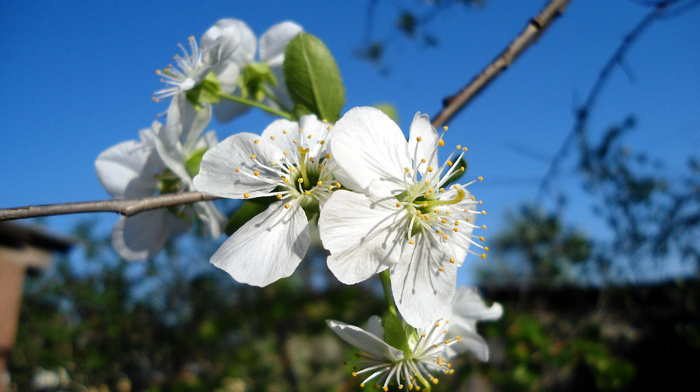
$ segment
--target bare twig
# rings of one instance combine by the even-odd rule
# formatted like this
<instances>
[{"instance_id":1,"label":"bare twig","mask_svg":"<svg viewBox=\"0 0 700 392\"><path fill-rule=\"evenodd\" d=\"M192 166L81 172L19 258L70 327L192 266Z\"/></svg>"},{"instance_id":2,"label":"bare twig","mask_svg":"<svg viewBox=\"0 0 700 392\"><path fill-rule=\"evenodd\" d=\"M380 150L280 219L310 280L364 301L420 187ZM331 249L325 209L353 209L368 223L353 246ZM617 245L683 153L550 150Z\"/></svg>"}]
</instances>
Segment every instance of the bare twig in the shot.
<instances>
[{"instance_id":1,"label":"bare twig","mask_svg":"<svg viewBox=\"0 0 700 392\"><path fill-rule=\"evenodd\" d=\"M188 193L168 194L159 196L136 199L110 200L87 202L80 202L56 204L0 209L0 221L23 219L44 216L69 214L93 212L115 212L125 216L131 216L145 211L185 204L190 204L203 201L220 199L218 197L199 192L186 192Z\"/></svg>"},{"instance_id":2,"label":"bare twig","mask_svg":"<svg viewBox=\"0 0 700 392\"><path fill-rule=\"evenodd\" d=\"M433 117L432 125L437 127L446 123L460 111L470 100L513 62L526 49L537 40L555 18L563 12L571 0L551 0L537 16L530 20L525 28L510 44L507 48L464 88L458 93L444 100L442 112Z\"/></svg>"},{"instance_id":3,"label":"bare twig","mask_svg":"<svg viewBox=\"0 0 700 392\"><path fill-rule=\"evenodd\" d=\"M548 190L551 179L554 177L561 162L566 155L570 146L578 136L582 134L587 124L589 116L600 94L605 83L606 83L615 67L623 63L624 57L632 45L653 22L665 16L667 11L670 6L683 0L669 0L659 2L655 4L653 9L635 26L633 30L626 35L621 43L613 54L602 68L583 105L576 110L576 119L572 128L552 160L551 161L547 171L541 180L538 189L535 200L539 201L544 193ZM683 7L684 11L691 7ZM690 3L698 4L697 0Z\"/></svg>"}]
</instances>

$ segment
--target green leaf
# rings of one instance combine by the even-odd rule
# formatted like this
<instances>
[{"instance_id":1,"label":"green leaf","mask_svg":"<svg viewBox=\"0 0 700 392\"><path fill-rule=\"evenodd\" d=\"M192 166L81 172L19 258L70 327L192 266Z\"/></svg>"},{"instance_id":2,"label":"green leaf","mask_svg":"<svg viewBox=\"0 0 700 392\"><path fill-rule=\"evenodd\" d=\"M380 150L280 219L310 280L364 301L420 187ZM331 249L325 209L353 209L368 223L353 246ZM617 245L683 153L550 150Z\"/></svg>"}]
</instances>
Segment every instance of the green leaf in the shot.
<instances>
[{"instance_id":1,"label":"green leaf","mask_svg":"<svg viewBox=\"0 0 700 392\"><path fill-rule=\"evenodd\" d=\"M292 100L296 106L302 106L314 113L321 119L325 119L331 122L336 122L340 116L340 112L345 102L345 91L337 64L327 47L315 36L305 33L300 33L297 37L293 38L286 47L283 68L286 86Z\"/></svg>"},{"instance_id":2,"label":"green leaf","mask_svg":"<svg viewBox=\"0 0 700 392\"><path fill-rule=\"evenodd\" d=\"M247 222L258 214L264 211L272 202L277 201L276 197L266 197L264 198L257 198L253 200L245 200L242 204L231 216L225 228L226 234L230 236Z\"/></svg>"},{"instance_id":3,"label":"green leaf","mask_svg":"<svg viewBox=\"0 0 700 392\"><path fill-rule=\"evenodd\" d=\"M412 351L409 344L406 330L403 323L396 314L387 311L382 318L381 323L384 330L384 339L386 343L394 347L403 351L406 358L410 358Z\"/></svg>"}]
</instances>

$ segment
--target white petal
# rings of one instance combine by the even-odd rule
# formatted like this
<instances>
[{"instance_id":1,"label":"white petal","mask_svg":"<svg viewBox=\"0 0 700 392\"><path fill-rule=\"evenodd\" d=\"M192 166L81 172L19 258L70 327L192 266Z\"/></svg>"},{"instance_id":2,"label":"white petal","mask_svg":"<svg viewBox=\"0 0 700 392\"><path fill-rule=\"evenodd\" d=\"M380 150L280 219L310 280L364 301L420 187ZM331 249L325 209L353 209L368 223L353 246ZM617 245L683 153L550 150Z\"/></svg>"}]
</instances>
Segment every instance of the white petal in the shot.
<instances>
[{"instance_id":1,"label":"white petal","mask_svg":"<svg viewBox=\"0 0 700 392\"><path fill-rule=\"evenodd\" d=\"M447 243L452 249L455 254L454 258L458 267L462 266L465 259L468 253L468 250L472 244L471 239L471 234L475 228L465 225L460 227L458 235L453 235L450 242ZM468 222L472 224L476 224L477 218L477 213L465 213L464 210L475 210L475 204L471 199L471 195L465 188L465 197L461 202L451 206L449 208L453 217L459 216L459 219L463 221L469 218ZM438 199L443 200L454 199L456 193L451 190L445 193Z\"/></svg>"},{"instance_id":2,"label":"white petal","mask_svg":"<svg viewBox=\"0 0 700 392\"><path fill-rule=\"evenodd\" d=\"M362 192L372 181L379 180L398 192L404 190L403 176L404 168L412 167L411 162L407 149L407 143L399 127L385 114L377 109L368 107L352 108L338 121L332 131L331 153L344 173L340 176L347 179L348 184L343 184L351 189Z\"/></svg>"},{"instance_id":3,"label":"white petal","mask_svg":"<svg viewBox=\"0 0 700 392\"><path fill-rule=\"evenodd\" d=\"M211 262L231 275L236 281L262 287L282 278L290 276L294 271L306 253L310 242L310 238L307 218L302 208L295 204L290 209L285 208L283 200L272 204L263 212L250 220L231 236L217 251L211 258Z\"/></svg>"},{"instance_id":4,"label":"white petal","mask_svg":"<svg viewBox=\"0 0 700 392\"><path fill-rule=\"evenodd\" d=\"M426 159L426 163L418 165L420 173L424 175L428 167L438 168L439 164L437 156L437 145L439 140L439 136L436 130L431 124L429 120L429 116L421 113L417 112L410 127L408 146L408 151L415 160L417 166L421 159ZM420 142L416 141L419 136L422 140ZM416 145L419 148L416 150Z\"/></svg>"},{"instance_id":5,"label":"white petal","mask_svg":"<svg viewBox=\"0 0 700 392\"><path fill-rule=\"evenodd\" d=\"M391 346L378 337L358 327L334 320L327 320L328 326L340 337L348 343L366 353L378 358L382 358L389 362L394 363L403 359L404 355L402 351Z\"/></svg>"},{"instance_id":6,"label":"white petal","mask_svg":"<svg viewBox=\"0 0 700 392\"><path fill-rule=\"evenodd\" d=\"M228 60L234 51L240 44L242 32L251 31L244 22L233 19L222 19L217 22L205 32L200 41L200 46L202 49L217 46L219 47L220 62ZM248 34L252 35L252 31Z\"/></svg>"},{"instance_id":7,"label":"white petal","mask_svg":"<svg viewBox=\"0 0 700 392\"><path fill-rule=\"evenodd\" d=\"M390 201L374 203L363 194L340 190L335 192L325 204L319 218L319 231L323 246L331 252L327 260L328 267L340 281L346 284L354 284L364 280L388 268L399 260L401 245L406 234L406 211L402 208L398 208Z\"/></svg>"},{"instance_id":8,"label":"white petal","mask_svg":"<svg viewBox=\"0 0 700 392\"><path fill-rule=\"evenodd\" d=\"M297 36L301 32L303 31L302 27L292 22L286 21L273 26L264 33L260 39L260 61L268 64L277 62L281 63L283 60L285 49L290 40Z\"/></svg>"},{"instance_id":9,"label":"white petal","mask_svg":"<svg viewBox=\"0 0 700 392\"><path fill-rule=\"evenodd\" d=\"M156 191L158 184L155 174L163 165L153 149L135 141L127 141L116 145L102 152L96 160L95 167L100 181L111 196L118 199L127 198L136 198L150 196Z\"/></svg>"},{"instance_id":10,"label":"white petal","mask_svg":"<svg viewBox=\"0 0 700 392\"><path fill-rule=\"evenodd\" d=\"M454 357L466 351L470 351L475 357L481 361L488 361L489 357L489 349L487 343L481 336L474 332L457 328L450 326L450 329L448 333L448 338L452 338L456 336L460 336L460 341L454 343L446 348L446 353L448 357Z\"/></svg>"},{"instance_id":11,"label":"white petal","mask_svg":"<svg viewBox=\"0 0 700 392\"><path fill-rule=\"evenodd\" d=\"M166 209L159 209L141 213L130 217L120 217L112 232L111 239L113 246L120 256L129 261L141 260L155 257L161 250L165 243L170 237L188 231L189 225L184 221L174 216Z\"/></svg>"},{"instance_id":12,"label":"white petal","mask_svg":"<svg viewBox=\"0 0 700 392\"><path fill-rule=\"evenodd\" d=\"M198 215L202 221L207 227L209 232L213 238L218 238L221 234L227 219L223 215L211 201L207 201L205 202L194 203L194 207Z\"/></svg>"},{"instance_id":13,"label":"white petal","mask_svg":"<svg viewBox=\"0 0 700 392\"><path fill-rule=\"evenodd\" d=\"M376 315L372 315L368 320L365 330L374 335L378 337L384 337L384 330L381 324L381 318Z\"/></svg>"},{"instance_id":14,"label":"white petal","mask_svg":"<svg viewBox=\"0 0 700 392\"><path fill-rule=\"evenodd\" d=\"M458 318L476 321L487 320L497 320L503 315L503 309L500 303L494 302L491 307L487 307L485 303L480 296L476 288L464 286L460 286L457 290L452 304L453 320Z\"/></svg>"},{"instance_id":15,"label":"white petal","mask_svg":"<svg viewBox=\"0 0 700 392\"><path fill-rule=\"evenodd\" d=\"M408 324L416 328L428 327L432 322L443 317L449 313L450 307L455 291L457 271L457 266L449 262L451 254L445 252L450 248L435 245L423 234L414 237L415 245L406 246L399 262L391 268L392 293L398 309ZM440 267L445 269L439 272Z\"/></svg>"},{"instance_id":16,"label":"white petal","mask_svg":"<svg viewBox=\"0 0 700 392\"><path fill-rule=\"evenodd\" d=\"M303 137L299 132L299 123L284 119L280 119L272 122L262 133L261 138L265 140L268 140L277 145L280 150L288 153L287 157L294 165L299 163L297 158L299 155L298 149L299 145L299 139Z\"/></svg>"},{"instance_id":17,"label":"white petal","mask_svg":"<svg viewBox=\"0 0 700 392\"><path fill-rule=\"evenodd\" d=\"M262 162L268 167L270 162L278 162L283 156L275 145L257 135L246 133L239 133L228 138L210 149L204 155L200 167L199 173L194 179L194 184L197 190L219 196L238 199L245 198L245 194L252 198L263 196L269 196L281 179L272 172L264 170L258 162ZM260 173L257 177L252 174L255 170ZM256 145L255 140L260 140Z\"/></svg>"}]
</instances>

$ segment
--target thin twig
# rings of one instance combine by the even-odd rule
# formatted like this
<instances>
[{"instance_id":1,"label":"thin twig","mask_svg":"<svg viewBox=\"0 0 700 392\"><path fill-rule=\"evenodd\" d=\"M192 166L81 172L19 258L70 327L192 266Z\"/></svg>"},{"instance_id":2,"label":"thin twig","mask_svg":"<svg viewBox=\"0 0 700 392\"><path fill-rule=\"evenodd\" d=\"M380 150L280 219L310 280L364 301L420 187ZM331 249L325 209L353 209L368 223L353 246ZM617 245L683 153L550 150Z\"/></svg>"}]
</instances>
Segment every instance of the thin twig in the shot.
<instances>
[{"instance_id":1,"label":"thin twig","mask_svg":"<svg viewBox=\"0 0 700 392\"><path fill-rule=\"evenodd\" d=\"M458 93L444 100L442 112L433 117L432 125L438 127L446 123L468 104L467 103L481 91L497 76L504 70L533 43L537 40L556 17L563 13L571 0L551 0L537 16L530 20L525 28L510 44L507 48L464 88Z\"/></svg>"},{"instance_id":2,"label":"thin twig","mask_svg":"<svg viewBox=\"0 0 700 392\"><path fill-rule=\"evenodd\" d=\"M655 21L663 17L668 7L681 0L669 0L657 3L652 11L647 14L624 38L616 50L601 70L596 81L589 92L584 104L576 111L576 118L575 123L552 160L545 175L541 179L535 199L536 201L540 201L544 193L548 190L551 179L554 177L561 162L567 154L569 148L576 138L582 134L587 124L591 112L600 94L605 83L606 83L615 67L623 63L624 57L632 45L649 26Z\"/></svg>"},{"instance_id":3,"label":"thin twig","mask_svg":"<svg viewBox=\"0 0 700 392\"><path fill-rule=\"evenodd\" d=\"M186 193L168 194L159 196L136 199L108 200L88 202L79 202L32 206L2 209L0 209L0 221L4 221L37 217L55 215L95 212L115 212L125 216L131 216L146 211L180 205L187 204L191 204L202 201L213 200L219 199L219 197L199 192L188 192Z\"/></svg>"}]
</instances>

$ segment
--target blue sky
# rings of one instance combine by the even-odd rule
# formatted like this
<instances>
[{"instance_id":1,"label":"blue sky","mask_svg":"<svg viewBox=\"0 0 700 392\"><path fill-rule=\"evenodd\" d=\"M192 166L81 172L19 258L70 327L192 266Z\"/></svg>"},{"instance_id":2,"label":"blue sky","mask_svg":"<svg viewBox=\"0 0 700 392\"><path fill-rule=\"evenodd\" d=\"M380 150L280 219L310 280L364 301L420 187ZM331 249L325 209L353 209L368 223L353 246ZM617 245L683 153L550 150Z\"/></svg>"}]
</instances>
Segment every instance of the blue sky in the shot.
<instances>
[{"instance_id":1,"label":"blue sky","mask_svg":"<svg viewBox=\"0 0 700 392\"><path fill-rule=\"evenodd\" d=\"M0 134L0 208L109 198L95 175L94 160L101 151L125 140L137 138L139 129L146 128L168 105L151 102L152 92L161 88L154 70L165 67L190 34L198 37L219 18L232 17L245 21L259 37L271 25L291 19L325 42L338 62L347 92L346 109L388 101L398 107L401 127L406 130L416 110L433 115L439 111L442 99L458 90L495 57L541 8L545 1L518 1L488 0L481 10L456 7L438 17L426 28L440 40L438 48L424 48L399 35L393 25L400 8L415 1L380 0L374 25L375 37L388 40L386 61L391 73L383 77L372 65L352 55L363 43L366 1L130 1L112 2L54 1L4 2L0 16L0 73L4 75L0 97L0 117L4 126ZM534 198L539 180L573 122L572 109L585 98L599 71L625 35L649 10L631 1L573 0L567 11L538 42L450 124L447 145L461 144L469 147L470 175L486 178L471 189L484 203L489 215L483 220L492 235L504 226L503 214ZM635 76L633 82L617 68L591 117L590 130L594 136L633 113L639 124L628 141L632 147L664 160L671 173L681 173L686 156L696 154L700 139L700 50L700 8L679 17L654 24L631 50L625 63ZM568 159L558 185L572 196L567 218L576 226L595 234L601 224L590 213L590 200L581 196L577 179L571 175L574 160ZM221 139L241 131L260 133L272 118L255 112L226 125L211 123ZM82 216L50 217L49 226L65 232ZM106 231L117 220L116 215L100 215ZM480 262L473 258L462 271L461 280L470 281L469 265Z\"/></svg>"}]
</instances>

